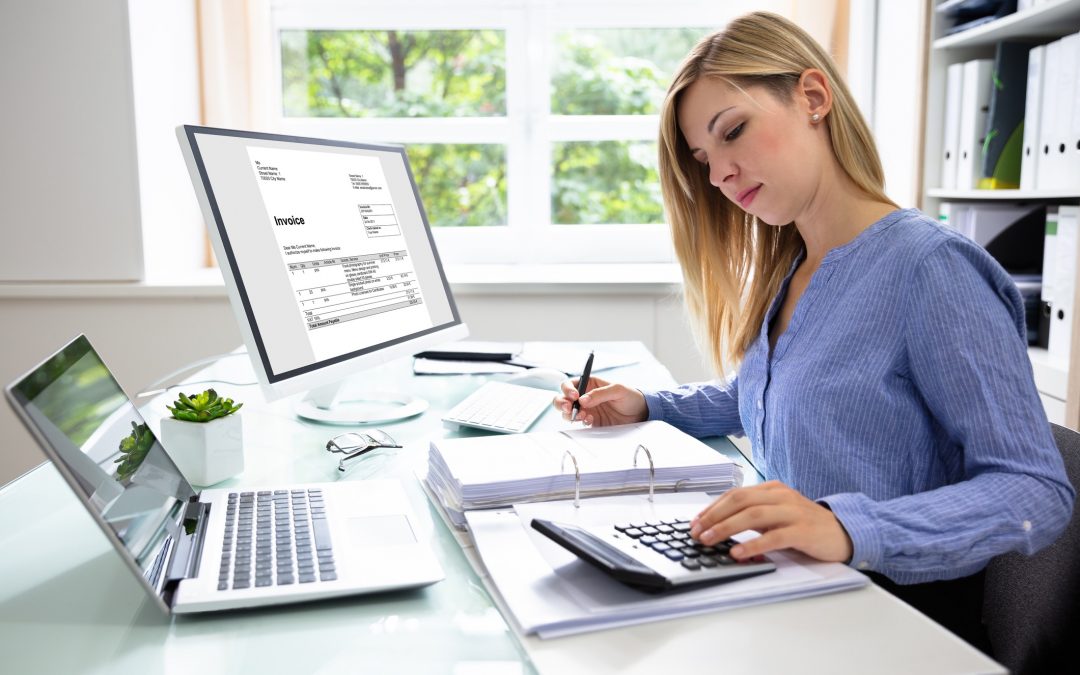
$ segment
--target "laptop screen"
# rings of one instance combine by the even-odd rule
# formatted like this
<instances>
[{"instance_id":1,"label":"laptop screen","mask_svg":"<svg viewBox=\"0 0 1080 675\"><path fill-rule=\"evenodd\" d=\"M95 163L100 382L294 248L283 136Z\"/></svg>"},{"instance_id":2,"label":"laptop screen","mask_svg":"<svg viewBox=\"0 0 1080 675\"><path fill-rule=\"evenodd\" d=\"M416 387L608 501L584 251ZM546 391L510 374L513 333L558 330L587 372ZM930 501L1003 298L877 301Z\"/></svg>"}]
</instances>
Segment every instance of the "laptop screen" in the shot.
<instances>
[{"instance_id":1,"label":"laptop screen","mask_svg":"<svg viewBox=\"0 0 1080 675\"><path fill-rule=\"evenodd\" d=\"M164 581L165 563L183 524L186 503L195 493L85 337L81 335L8 389L9 396L46 445L48 454L98 519L113 532L152 589L160 593Z\"/></svg>"}]
</instances>

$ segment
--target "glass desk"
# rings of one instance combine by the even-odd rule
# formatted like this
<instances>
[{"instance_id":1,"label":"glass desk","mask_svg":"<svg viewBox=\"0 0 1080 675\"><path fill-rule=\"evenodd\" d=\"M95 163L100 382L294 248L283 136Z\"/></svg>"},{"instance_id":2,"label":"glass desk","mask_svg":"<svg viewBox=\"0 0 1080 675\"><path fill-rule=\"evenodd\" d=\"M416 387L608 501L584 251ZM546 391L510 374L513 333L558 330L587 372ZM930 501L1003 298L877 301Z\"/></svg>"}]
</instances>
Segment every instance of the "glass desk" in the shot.
<instances>
[{"instance_id":1,"label":"glass desk","mask_svg":"<svg viewBox=\"0 0 1080 675\"><path fill-rule=\"evenodd\" d=\"M876 672L1003 672L1000 667L876 587L841 594L546 641L516 635L497 610L461 546L424 495L415 474L424 467L431 438L485 434L478 431L451 432L442 426L441 415L482 383L505 375L413 376L408 358L359 374L349 386L416 394L428 400L431 407L420 417L380 426L406 447L398 451L378 450L342 474L337 469L338 457L325 451L326 440L345 429L301 421L292 414L292 398L266 405L257 386L212 385L221 393L244 403L245 471L219 487L391 477L402 480L420 522L418 535L437 552L446 573L445 581L423 589L199 616L166 617L155 608L54 468L46 463L0 490L0 671L15 673L131 673L342 672L488 674L499 673L650 672L726 664L725 670L867 672L874 663ZM592 346L635 354L639 363L596 375L645 388L672 386L673 378L640 343L606 343ZM189 379L191 390L207 388L206 379L254 382L247 355L229 356ZM743 465L748 484L760 478L727 439L712 439L709 444ZM144 415L153 427L178 389L142 405ZM550 409L532 429L555 429L566 424ZM792 644L792 649L773 650L776 640Z\"/></svg>"}]
</instances>

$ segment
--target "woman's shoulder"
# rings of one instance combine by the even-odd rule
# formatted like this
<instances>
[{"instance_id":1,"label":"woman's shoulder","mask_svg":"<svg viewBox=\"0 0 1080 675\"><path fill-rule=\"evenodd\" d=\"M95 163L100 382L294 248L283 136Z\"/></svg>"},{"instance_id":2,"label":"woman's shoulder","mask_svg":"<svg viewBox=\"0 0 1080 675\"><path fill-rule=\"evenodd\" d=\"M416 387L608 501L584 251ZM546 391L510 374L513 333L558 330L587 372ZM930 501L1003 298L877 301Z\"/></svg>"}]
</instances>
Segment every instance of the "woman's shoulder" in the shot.
<instances>
[{"instance_id":1,"label":"woman's shoulder","mask_svg":"<svg viewBox=\"0 0 1080 675\"><path fill-rule=\"evenodd\" d=\"M936 254L940 255L947 252L960 259L965 259L979 267L994 267L997 263L983 248L967 237L953 230L919 210L913 208L901 210L892 226L887 229L884 243L891 256L898 256L914 267Z\"/></svg>"},{"instance_id":2,"label":"woman's shoulder","mask_svg":"<svg viewBox=\"0 0 1080 675\"><path fill-rule=\"evenodd\" d=\"M953 230L915 209L909 209L902 220L897 222L898 227L891 228L893 240L889 248L903 269L908 281L902 286L938 296L944 294L957 296L962 288L974 293L979 288L990 289L1008 304L1019 307L1022 321L1023 303L1012 277L986 249L969 238Z\"/></svg>"}]
</instances>

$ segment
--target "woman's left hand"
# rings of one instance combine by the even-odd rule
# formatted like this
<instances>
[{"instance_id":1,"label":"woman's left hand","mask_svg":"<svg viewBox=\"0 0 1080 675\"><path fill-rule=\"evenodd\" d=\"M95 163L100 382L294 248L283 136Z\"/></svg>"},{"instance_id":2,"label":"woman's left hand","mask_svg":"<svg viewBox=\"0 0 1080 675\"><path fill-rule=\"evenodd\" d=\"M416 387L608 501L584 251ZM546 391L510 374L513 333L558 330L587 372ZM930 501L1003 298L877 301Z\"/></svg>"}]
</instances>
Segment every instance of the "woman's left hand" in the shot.
<instances>
[{"instance_id":1,"label":"woman's left hand","mask_svg":"<svg viewBox=\"0 0 1080 675\"><path fill-rule=\"evenodd\" d=\"M732 489L718 498L691 521L691 536L707 545L712 545L747 529L759 531L760 536L732 548L731 555L738 560L784 548L796 549L818 560L845 563L851 559L853 548L850 538L841 523L829 509L805 497L795 490L776 480L755 486Z\"/></svg>"}]
</instances>

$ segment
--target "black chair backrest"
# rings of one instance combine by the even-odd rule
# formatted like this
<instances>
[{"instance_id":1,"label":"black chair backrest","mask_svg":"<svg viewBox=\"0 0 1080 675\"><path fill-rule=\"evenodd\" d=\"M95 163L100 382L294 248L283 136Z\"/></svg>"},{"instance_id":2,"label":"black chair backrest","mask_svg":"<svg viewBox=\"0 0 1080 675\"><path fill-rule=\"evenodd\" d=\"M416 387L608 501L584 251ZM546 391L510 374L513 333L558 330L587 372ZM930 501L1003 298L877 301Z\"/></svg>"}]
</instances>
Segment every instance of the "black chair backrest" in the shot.
<instances>
[{"instance_id":1,"label":"black chair backrest","mask_svg":"<svg viewBox=\"0 0 1080 675\"><path fill-rule=\"evenodd\" d=\"M1080 668L1080 519L1073 515L1067 528L1056 542L1030 557L1014 552L999 556L990 562L986 570L983 615L995 658L1017 675L1031 673L1078 672ZM1080 493L1080 433L1052 424L1053 435L1063 458L1070 483Z\"/></svg>"}]
</instances>

